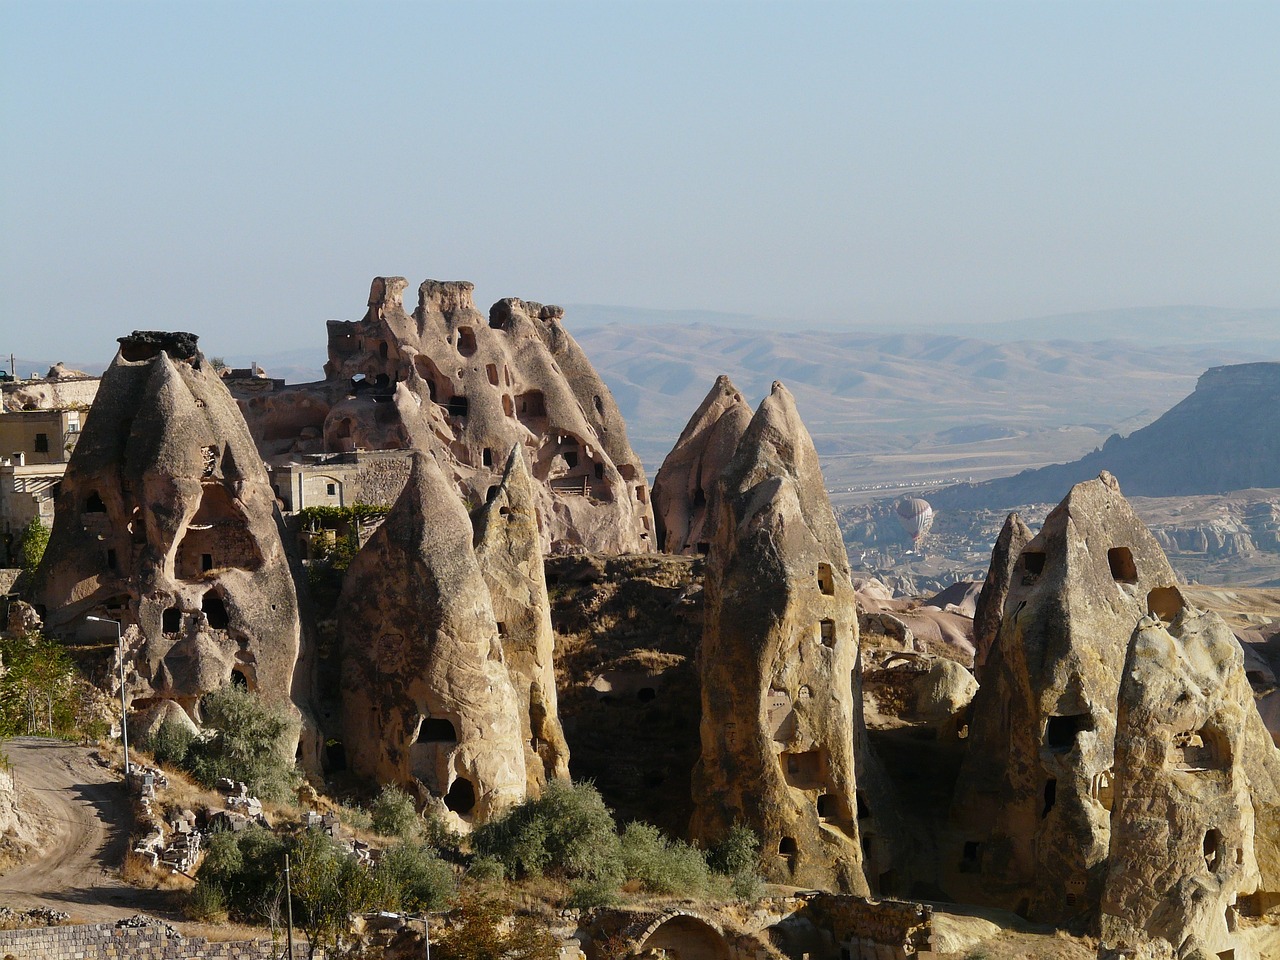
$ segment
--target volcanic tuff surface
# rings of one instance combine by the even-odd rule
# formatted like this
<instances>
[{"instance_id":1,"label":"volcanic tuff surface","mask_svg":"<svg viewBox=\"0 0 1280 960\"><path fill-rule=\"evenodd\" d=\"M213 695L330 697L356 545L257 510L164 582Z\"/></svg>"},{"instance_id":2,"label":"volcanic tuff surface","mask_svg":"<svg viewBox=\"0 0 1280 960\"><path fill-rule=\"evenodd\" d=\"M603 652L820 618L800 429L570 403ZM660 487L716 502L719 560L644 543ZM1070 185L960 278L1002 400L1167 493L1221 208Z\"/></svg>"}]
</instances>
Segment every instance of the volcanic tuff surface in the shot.
<instances>
[{"instance_id":1,"label":"volcanic tuff surface","mask_svg":"<svg viewBox=\"0 0 1280 960\"><path fill-rule=\"evenodd\" d=\"M690 830L694 838L713 844L739 821L754 827L762 837L766 875L778 882L866 893L855 778L855 746L866 739L858 727L858 626L856 600L839 534L823 485L816 452L788 391L777 382L755 414L714 494L711 542L707 560L705 626L699 658L702 692L701 757L693 773L694 814Z\"/></svg>"},{"instance_id":2,"label":"volcanic tuff surface","mask_svg":"<svg viewBox=\"0 0 1280 960\"><path fill-rule=\"evenodd\" d=\"M120 340L121 348L103 377L92 412L69 464L58 499L55 525L32 591L47 610L50 632L69 638L92 627L83 620L90 615L119 620L124 632L128 666L127 689L135 706L173 700L198 721L198 698L233 681L244 684L270 702L283 705L303 696L293 685L301 630L294 582L283 549L274 495L257 451L232 397L197 349L195 335L137 332Z\"/></svg>"},{"instance_id":3,"label":"volcanic tuff surface","mask_svg":"<svg viewBox=\"0 0 1280 960\"><path fill-rule=\"evenodd\" d=\"M653 520L643 468L628 444L625 424L607 387L561 324L562 309L516 299L500 300L485 318L472 303L472 283L427 281L419 286L416 310L406 312L403 277L378 277L373 281L366 315L358 322L330 321L326 381L287 387L269 381L245 383L239 392L247 421L265 456L277 464L315 454L408 449L431 453L466 500L481 504L500 479L507 454L515 444L524 447L535 484L535 510L543 547L556 551L582 549L609 552L642 552L654 549Z\"/></svg>"}]
</instances>

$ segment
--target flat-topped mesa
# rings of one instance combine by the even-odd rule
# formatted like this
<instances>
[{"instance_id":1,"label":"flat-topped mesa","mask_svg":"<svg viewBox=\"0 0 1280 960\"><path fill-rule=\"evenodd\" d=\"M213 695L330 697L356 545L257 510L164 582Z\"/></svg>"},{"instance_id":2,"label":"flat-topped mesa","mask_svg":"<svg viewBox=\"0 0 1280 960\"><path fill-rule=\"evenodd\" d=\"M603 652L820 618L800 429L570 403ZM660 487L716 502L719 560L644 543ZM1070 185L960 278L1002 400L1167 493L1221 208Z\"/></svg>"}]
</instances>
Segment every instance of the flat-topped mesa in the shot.
<instances>
[{"instance_id":1,"label":"flat-topped mesa","mask_svg":"<svg viewBox=\"0 0 1280 960\"><path fill-rule=\"evenodd\" d=\"M505 660L519 706L529 793L536 796L548 779L569 779L569 754L558 716L558 701L554 669L554 635L535 515L533 485L518 445L509 454L501 483L492 490L490 500L474 517L476 557L485 580L502 642Z\"/></svg>"},{"instance_id":2,"label":"flat-topped mesa","mask_svg":"<svg viewBox=\"0 0 1280 960\"><path fill-rule=\"evenodd\" d=\"M1017 513L1009 513L994 546L987 575L976 602L973 623L973 636L975 651L974 666L979 675L985 666L998 633L1005 603L1012 581L1013 573L1022 550L1034 535Z\"/></svg>"},{"instance_id":3,"label":"flat-topped mesa","mask_svg":"<svg viewBox=\"0 0 1280 960\"><path fill-rule=\"evenodd\" d=\"M1161 611L1177 596L1175 576L1154 538L1133 512L1110 473L1075 486L1046 519L1041 531L1024 546L1015 565L998 635L973 704L968 752L958 780L952 815L960 830L954 851L943 851L943 882L952 895L1015 909L1037 920L1060 922L1091 911L1099 901L1109 839L1117 692L1133 625L1150 611Z\"/></svg>"},{"instance_id":4,"label":"flat-topped mesa","mask_svg":"<svg viewBox=\"0 0 1280 960\"><path fill-rule=\"evenodd\" d=\"M372 283L367 314L358 322L330 321L326 382L244 395L246 415L266 459L280 460L305 454L414 449L431 453L468 501L485 502L489 489L500 481L505 453L518 443L524 447L534 481L535 510L544 551L648 552L654 549L653 517L643 467L627 441L625 424L607 387L561 324L562 309L512 298L497 302L487 318L474 307L471 283L426 281L419 286L416 307L409 308L403 277L378 277Z\"/></svg>"},{"instance_id":5,"label":"flat-topped mesa","mask_svg":"<svg viewBox=\"0 0 1280 960\"><path fill-rule=\"evenodd\" d=\"M89 636L101 629L85 621L90 615L119 621L126 641L127 693L132 703L177 702L197 722L200 697L230 683L242 684L275 704L289 705L301 639L295 590L279 532L274 493L244 420L222 381L202 357L192 334L139 332L120 340L122 347L103 376L89 419L68 465L58 499L55 525L34 586L52 632L62 637Z\"/></svg>"},{"instance_id":6,"label":"flat-topped mesa","mask_svg":"<svg viewBox=\"0 0 1280 960\"><path fill-rule=\"evenodd\" d=\"M409 480L383 523L351 562L338 606L342 667L344 754L357 774L409 789L424 803L434 796L456 817L455 826L465 829L526 796L526 770L520 707L503 658L503 645L485 581L472 548L472 523L453 485L429 456L415 453Z\"/></svg>"},{"instance_id":7,"label":"flat-topped mesa","mask_svg":"<svg viewBox=\"0 0 1280 960\"><path fill-rule=\"evenodd\" d=\"M855 786L855 744L859 742L856 601L840 533L824 488L816 452L788 391L776 382L749 424L712 500L715 512L707 563L705 625L699 660L702 693L701 756L694 770L692 836L705 844L717 841L738 821L752 826L763 840L765 875L775 882L867 893L860 844L860 798Z\"/></svg>"},{"instance_id":8,"label":"flat-topped mesa","mask_svg":"<svg viewBox=\"0 0 1280 960\"><path fill-rule=\"evenodd\" d=\"M1240 915L1258 916L1280 902L1280 758L1254 706L1241 646L1219 615L1185 606L1176 590L1169 589L1155 613L1142 619L1133 635L1119 691L1108 873L1101 908L1102 957L1165 956L1190 957L1196 949L1210 957L1254 958L1258 956L1236 925Z\"/></svg>"},{"instance_id":9,"label":"flat-topped mesa","mask_svg":"<svg viewBox=\"0 0 1280 960\"><path fill-rule=\"evenodd\" d=\"M721 473L725 470L752 418L752 410L726 375L721 375L692 416L656 475L652 490L659 549L674 554L706 553L709 548L709 534L707 530L708 497Z\"/></svg>"}]
</instances>

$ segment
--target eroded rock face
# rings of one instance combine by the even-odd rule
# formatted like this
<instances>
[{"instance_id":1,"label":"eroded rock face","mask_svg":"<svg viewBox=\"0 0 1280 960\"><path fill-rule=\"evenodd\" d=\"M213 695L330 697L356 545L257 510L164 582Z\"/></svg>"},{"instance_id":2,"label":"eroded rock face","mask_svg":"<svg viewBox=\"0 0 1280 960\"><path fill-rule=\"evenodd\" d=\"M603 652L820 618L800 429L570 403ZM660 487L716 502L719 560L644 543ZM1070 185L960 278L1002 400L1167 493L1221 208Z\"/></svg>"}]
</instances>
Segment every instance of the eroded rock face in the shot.
<instances>
[{"instance_id":1,"label":"eroded rock face","mask_svg":"<svg viewBox=\"0 0 1280 960\"><path fill-rule=\"evenodd\" d=\"M475 553L488 590L507 666L519 707L529 792L536 795L549 778L568 779L568 751L559 719L554 666L554 637L535 514L533 485L523 458L522 447L516 446L508 456L503 479L475 519Z\"/></svg>"},{"instance_id":2,"label":"eroded rock face","mask_svg":"<svg viewBox=\"0 0 1280 960\"><path fill-rule=\"evenodd\" d=\"M659 549L674 554L707 553L710 537L707 527L708 499L718 478L730 463L739 442L752 418L752 411L727 376L721 375L693 415L656 475L653 487L653 504Z\"/></svg>"},{"instance_id":3,"label":"eroded rock face","mask_svg":"<svg viewBox=\"0 0 1280 960\"><path fill-rule=\"evenodd\" d=\"M266 458L282 460L304 454L405 449L430 452L466 500L482 504L501 477L506 454L517 443L524 448L533 477L536 516L543 548L551 551L644 552L654 549L653 519L643 468L628 443L625 426L611 394L561 322L562 309L509 298L494 305L487 318L474 307L471 283L426 281L419 287L416 309L406 310L404 277L378 277L373 281L366 315L356 322L330 321L326 382L276 389L249 384L242 395L246 416Z\"/></svg>"},{"instance_id":4,"label":"eroded rock face","mask_svg":"<svg viewBox=\"0 0 1280 960\"><path fill-rule=\"evenodd\" d=\"M1032 538L1032 532L1017 513L1009 513L994 546L988 572L974 609L973 640L975 651L974 669L980 674L985 665L1000 628L1000 623L1015 567L1022 550Z\"/></svg>"},{"instance_id":5,"label":"eroded rock face","mask_svg":"<svg viewBox=\"0 0 1280 960\"><path fill-rule=\"evenodd\" d=\"M417 453L407 484L387 517L351 563L338 606L342 653L344 745L347 762L358 774L408 789L424 802L435 796L458 817L457 827L477 822L525 796L526 772L520 707L510 680L487 587L472 547L472 525L453 485L431 458Z\"/></svg>"},{"instance_id":6,"label":"eroded rock face","mask_svg":"<svg viewBox=\"0 0 1280 960\"><path fill-rule=\"evenodd\" d=\"M1159 612L1143 619L1134 632L1120 689L1115 746L1115 800L1111 816L1110 856L1101 916L1103 956L1154 953L1186 958L1198 949L1210 956L1254 956L1235 934L1239 912L1254 914L1280 900L1280 861L1276 857L1280 828L1280 758L1255 709L1239 643L1221 617L1172 601Z\"/></svg>"},{"instance_id":7,"label":"eroded rock face","mask_svg":"<svg viewBox=\"0 0 1280 960\"><path fill-rule=\"evenodd\" d=\"M755 414L712 499L716 509L707 563L705 628L699 660L702 693L701 756L693 775L694 814L689 831L698 841L715 842L737 821L749 824L762 836L766 876L777 882L866 893L855 777L855 754L861 710L857 676L858 636L856 601L843 544L824 486L816 452L788 391L777 382Z\"/></svg>"},{"instance_id":8,"label":"eroded rock face","mask_svg":"<svg viewBox=\"0 0 1280 960\"><path fill-rule=\"evenodd\" d=\"M999 633L973 704L969 751L959 778L953 813L962 833L943 875L954 895L1008 907L1043 921L1061 921L1084 912L1099 901L1109 840L1116 694L1133 625L1150 611L1161 612L1177 602L1176 578L1152 536L1134 514L1111 474L1076 485L1047 518L1041 531L1022 550L1014 569Z\"/></svg>"},{"instance_id":9,"label":"eroded rock face","mask_svg":"<svg viewBox=\"0 0 1280 960\"><path fill-rule=\"evenodd\" d=\"M125 683L132 705L144 709L158 700L174 700L197 722L199 697L230 683L241 683L277 705L289 705L301 637L295 588L282 543L274 495L259 455L234 400L198 350L195 335L139 331L120 340L121 348L103 377L90 417L69 463L58 499L55 523L33 591L48 611L48 629L64 637L86 629L89 615L121 622L130 672Z\"/></svg>"}]
</instances>

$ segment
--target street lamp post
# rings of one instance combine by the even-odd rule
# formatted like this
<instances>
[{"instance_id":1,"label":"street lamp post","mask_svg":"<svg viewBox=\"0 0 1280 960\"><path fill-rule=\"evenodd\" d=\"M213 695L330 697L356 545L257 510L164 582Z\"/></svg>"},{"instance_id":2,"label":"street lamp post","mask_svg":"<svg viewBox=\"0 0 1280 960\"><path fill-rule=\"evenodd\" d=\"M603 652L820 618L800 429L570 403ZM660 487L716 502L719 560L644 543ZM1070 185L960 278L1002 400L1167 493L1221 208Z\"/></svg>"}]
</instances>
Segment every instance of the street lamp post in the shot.
<instances>
[{"instance_id":1,"label":"street lamp post","mask_svg":"<svg viewBox=\"0 0 1280 960\"><path fill-rule=\"evenodd\" d=\"M121 727L124 758L125 777L128 778L131 770L129 755L127 728L127 709L125 689L124 653L121 626L119 621L87 615L86 620L102 623L110 623L115 627L117 642L121 708Z\"/></svg>"}]
</instances>

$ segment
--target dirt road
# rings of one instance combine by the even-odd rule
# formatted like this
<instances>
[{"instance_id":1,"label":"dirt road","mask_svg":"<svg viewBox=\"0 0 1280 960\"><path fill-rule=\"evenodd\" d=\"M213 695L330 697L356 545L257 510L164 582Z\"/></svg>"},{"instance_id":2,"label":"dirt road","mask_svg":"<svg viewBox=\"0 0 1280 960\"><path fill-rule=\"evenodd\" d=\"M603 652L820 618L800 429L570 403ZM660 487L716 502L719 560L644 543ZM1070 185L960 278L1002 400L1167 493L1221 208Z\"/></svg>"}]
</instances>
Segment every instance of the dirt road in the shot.
<instances>
[{"instance_id":1,"label":"dirt road","mask_svg":"<svg viewBox=\"0 0 1280 960\"><path fill-rule=\"evenodd\" d=\"M137 889L122 882L117 874L127 848L131 814L122 785L114 773L90 759L91 749L44 738L16 738L3 745L13 763L19 804L44 838L34 859L0 877L0 903L18 909L44 907L65 911L76 920L87 922L112 921L141 911L162 917L170 913L168 893Z\"/></svg>"}]
</instances>

